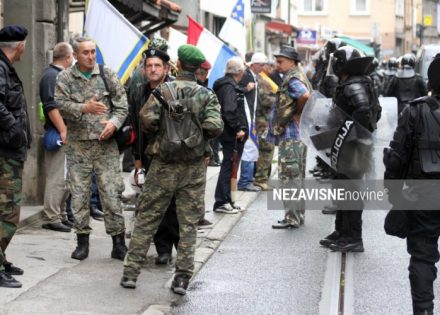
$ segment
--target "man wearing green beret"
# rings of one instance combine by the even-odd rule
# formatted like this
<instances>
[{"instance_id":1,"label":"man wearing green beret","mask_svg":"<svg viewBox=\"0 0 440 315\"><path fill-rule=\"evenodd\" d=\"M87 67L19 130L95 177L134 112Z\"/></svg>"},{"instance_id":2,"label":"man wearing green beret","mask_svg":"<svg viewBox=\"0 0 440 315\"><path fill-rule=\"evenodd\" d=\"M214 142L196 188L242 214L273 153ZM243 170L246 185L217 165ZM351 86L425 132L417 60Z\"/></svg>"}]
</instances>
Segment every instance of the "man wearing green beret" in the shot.
<instances>
[{"instance_id":1,"label":"man wearing green beret","mask_svg":"<svg viewBox=\"0 0 440 315\"><path fill-rule=\"evenodd\" d=\"M149 189L144 189L138 199L138 210L128 252L125 258L123 276L120 283L123 288L135 288L138 275L145 260L153 235L156 231L173 196L176 196L176 210L179 223L180 240L178 245L175 274L171 288L175 293L184 295L194 271L194 259L197 231L197 224L204 212L204 192L206 180L206 172L204 164L204 153L207 141L221 134L223 130L223 123L217 98L213 92L197 84L195 72L206 59L199 49L191 45L182 45L178 50L177 66L179 71L175 81L162 84L154 91L140 111L140 116L144 133L152 139L147 146L146 152L152 159L144 184ZM191 128L184 130L178 122L179 118L188 123L188 114L191 119ZM176 134L184 134L183 138L176 139ZM170 133L170 125L177 126Z\"/></svg>"}]
</instances>

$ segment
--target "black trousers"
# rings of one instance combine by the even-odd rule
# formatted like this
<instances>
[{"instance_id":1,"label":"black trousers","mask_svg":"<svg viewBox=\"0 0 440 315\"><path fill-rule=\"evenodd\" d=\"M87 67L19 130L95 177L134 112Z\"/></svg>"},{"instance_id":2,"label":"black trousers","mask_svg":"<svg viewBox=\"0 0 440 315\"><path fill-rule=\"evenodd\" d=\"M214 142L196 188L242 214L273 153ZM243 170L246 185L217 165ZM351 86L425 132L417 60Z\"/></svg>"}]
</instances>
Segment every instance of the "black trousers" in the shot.
<instances>
[{"instance_id":1,"label":"black trousers","mask_svg":"<svg viewBox=\"0 0 440 315\"><path fill-rule=\"evenodd\" d=\"M223 149L223 158L218 178L218 180L215 192L215 198L214 209L231 202L231 185L230 185L232 169L232 158L235 142L229 142L223 141L221 142ZM244 143L240 141L237 141L237 149L240 159L244 148Z\"/></svg>"},{"instance_id":2,"label":"black trousers","mask_svg":"<svg viewBox=\"0 0 440 315\"><path fill-rule=\"evenodd\" d=\"M154 236L154 241L156 249L158 255L167 253L171 254L172 252L173 244L177 250L177 248L180 237L179 234L179 226L177 218L176 209L176 202L175 197L173 197L163 218L159 226L157 231Z\"/></svg>"},{"instance_id":3,"label":"black trousers","mask_svg":"<svg viewBox=\"0 0 440 315\"><path fill-rule=\"evenodd\" d=\"M335 230L339 232L342 237L350 239L357 241L362 239L362 221L363 203L361 200L351 201L350 200L350 204L344 204L347 206L353 206L347 209L358 209L356 210L337 210L335 222ZM342 174L338 173L335 177L332 187L335 188L342 188L346 191L360 191L361 188L356 186L356 184L352 181L349 182L350 178ZM335 203L338 205L338 202Z\"/></svg>"},{"instance_id":4,"label":"black trousers","mask_svg":"<svg viewBox=\"0 0 440 315\"><path fill-rule=\"evenodd\" d=\"M424 311L424 310L433 311L434 306L433 299L434 301L433 283L437 276L437 269L435 265L439 260L438 242L439 236L411 235L407 237L407 252L411 255L410 262L408 267L413 309L414 314Z\"/></svg>"}]
</instances>

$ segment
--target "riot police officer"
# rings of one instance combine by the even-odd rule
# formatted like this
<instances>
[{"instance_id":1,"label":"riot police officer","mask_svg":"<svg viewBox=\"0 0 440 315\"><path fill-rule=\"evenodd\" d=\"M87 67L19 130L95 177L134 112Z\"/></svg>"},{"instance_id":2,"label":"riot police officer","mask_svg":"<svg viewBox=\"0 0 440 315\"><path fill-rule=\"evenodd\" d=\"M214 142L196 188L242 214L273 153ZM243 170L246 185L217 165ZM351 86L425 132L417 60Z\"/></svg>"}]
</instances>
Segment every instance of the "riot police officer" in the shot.
<instances>
[{"instance_id":1,"label":"riot police officer","mask_svg":"<svg viewBox=\"0 0 440 315\"><path fill-rule=\"evenodd\" d=\"M392 77L396 74L398 66L397 60L395 57L391 57L388 61L387 64L387 68L384 72L383 87L383 91L386 91L388 87L390 81Z\"/></svg>"},{"instance_id":2,"label":"riot police officer","mask_svg":"<svg viewBox=\"0 0 440 315\"><path fill-rule=\"evenodd\" d=\"M428 69L429 84L432 90L432 95L416 99L404 107L399 117L398 125L389 149L384 151L385 179L440 179L440 168L436 160L439 155L440 113L440 54L437 54ZM439 261L438 241L440 233L440 211L415 210L403 212L409 223L399 237L407 237L407 251L411 256L408 270L412 297L413 313L417 315L433 315L434 300L433 283L437 275L435 263ZM420 200L412 202L405 200L405 205L409 208L420 209ZM399 208L399 204L395 202L396 192L391 191L389 198L394 208ZM421 196L431 204L438 204L428 201L436 197L422 192ZM419 182L415 185L410 181L411 190L419 188L427 181ZM433 194L438 195L438 190Z\"/></svg>"},{"instance_id":3,"label":"riot police officer","mask_svg":"<svg viewBox=\"0 0 440 315\"><path fill-rule=\"evenodd\" d=\"M352 47L348 46L344 46L337 49L333 55L331 62L332 69L339 79L339 83L333 97L333 101L338 108L351 117L354 121L362 126L372 133L376 128L376 123L380 116L381 109L376 95L374 91L374 85L368 74L373 57L364 57L359 51ZM342 210L338 209L336 214L335 227L335 231L319 242L322 246L328 247L335 251L348 252L364 252L362 237L362 210ZM347 173L343 173L337 166L335 179L362 179L367 168L362 167L355 172L351 172L349 177ZM362 209L363 205L361 201L355 204L353 209ZM359 149L352 146L353 151Z\"/></svg>"},{"instance_id":4,"label":"riot police officer","mask_svg":"<svg viewBox=\"0 0 440 315\"><path fill-rule=\"evenodd\" d=\"M377 96L383 94L383 73L379 71L379 62L377 58L374 58L371 64L370 71L371 71L370 76L373 81L374 85L374 88Z\"/></svg>"},{"instance_id":5,"label":"riot police officer","mask_svg":"<svg viewBox=\"0 0 440 315\"><path fill-rule=\"evenodd\" d=\"M333 38L328 41L325 46L324 49L326 64L325 70L319 82L318 90L325 96L329 98L332 98L335 92L339 79L335 74L331 73L327 70L329 61L330 59L330 55L335 52L338 48L346 45L347 44L338 38Z\"/></svg>"},{"instance_id":6,"label":"riot police officer","mask_svg":"<svg viewBox=\"0 0 440 315\"><path fill-rule=\"evenodd\" d=\"M427 95L428 90L424 80L421 75L417 74L414 70L415 64L415 56L412 54L406 54L400 58L400 63L401 67L396 73L390 80L386 90L385 91L385 96L393 96L397 98L398 102L398 112L400 113L408 102L414 99Z\"/></svg>"},{"instance_id":7,"label":"riot police officer","mask_svg":"<svg viewBox=\"0 0 440 315\"><path fill-rule=\"evenodd\" d=\"M317 88L324 96L328 98L332 98L335 92L339 79L331 70L330 73L327 69L331 54L335 52L337 48L341 47L347 44L338 38L334 38L327 41L324 47L323 54L324 55L321 76L322 77L318 78ZM322 159L317 156L316 158L317 164L312 171L314 177L328 178L334 175L331 169ZM335 213L335 208L331 206L326 206L323 211L324 215L325 214Z\"/></svg>"}]
</instances>

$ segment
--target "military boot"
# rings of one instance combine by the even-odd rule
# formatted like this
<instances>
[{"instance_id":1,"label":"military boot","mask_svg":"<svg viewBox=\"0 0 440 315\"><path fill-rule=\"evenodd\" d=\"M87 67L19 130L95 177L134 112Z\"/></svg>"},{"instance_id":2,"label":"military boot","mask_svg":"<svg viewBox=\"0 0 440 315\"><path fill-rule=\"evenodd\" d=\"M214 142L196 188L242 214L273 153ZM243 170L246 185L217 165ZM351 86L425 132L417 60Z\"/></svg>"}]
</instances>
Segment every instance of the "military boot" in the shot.
<instances>
[{"instance_id":1,"label":"military boot","mask_svg":"<svg viewBox=\"0 0 440 315\"><path fill-rule=\"evenodd\" d=\"M331 244L336 242L340 237L340 233L337 231L333 231L332 233L328 235L323 239L320 240L320 245L324 246L325 247L330 248L330 246Z\"/></svg>"},{"instance_id":2,"label":"military boot","mask_svg":"<svg viewBox=\"0 0 440 315\"><path fill-rule=\"evenodd\" d=\"M181 275L176 275L173 280L171 286L172 291L177 294L181 295L185 295L187 290L190 278L190 276L189 275L179 274Z\"/></svg>"},{"instance_id":3,"label":"military boot","mask_svg":"<svg viewBox=\"0 0 440 315\"><path fill-rule=\"evenodd\" d=\"M79 260L83 260L88 257L89 251L89 234L77 234L77 245L76 249L72 252L71 258Z\"/></svg>"},{"instance_id":4,"label":"military boot","mask_svg":"<svg viewBox=\"0 0 440 315\"><path fill-rule=\"evenodd\" d=\"M111 253L111 257L116 259L123 260L124 260L126 254L128 249L127 248L125 244L125 232L119 234L118 235L112 236L113 244L113 248Z\"/></svg>"}]
</instances>

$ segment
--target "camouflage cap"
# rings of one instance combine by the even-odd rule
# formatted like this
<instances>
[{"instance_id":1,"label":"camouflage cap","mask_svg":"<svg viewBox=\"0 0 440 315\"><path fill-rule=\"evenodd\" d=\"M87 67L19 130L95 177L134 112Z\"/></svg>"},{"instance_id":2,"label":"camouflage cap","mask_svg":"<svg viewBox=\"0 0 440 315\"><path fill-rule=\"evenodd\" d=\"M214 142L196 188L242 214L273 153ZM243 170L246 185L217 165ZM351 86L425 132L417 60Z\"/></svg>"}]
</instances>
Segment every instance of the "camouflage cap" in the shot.
<instances>
[{"instance_id":1,"label":"camouflage cap","mask_svg":"<svg viewBox=\"0 0 440 315\"><path fill-rule=\"evenodd\" d=\"M178 50L178 58L184 63L190 65L201 65L206 59L202 52L196 46L189 44L184 44L186 45L181 45Z\"/></svg>"},{"instance_id":2,"label":"camouflage cap","mask_svg":"<svg viewBox=\"0 0 440 315\"><path fill-rule=\"evenodd\" d=\"M149 49L153 49L160 50L166 53L169 47L169 46L166 40L162 38L153 38L155 39L151 40L148 46Z\"/></svg>"}]
</instances>

